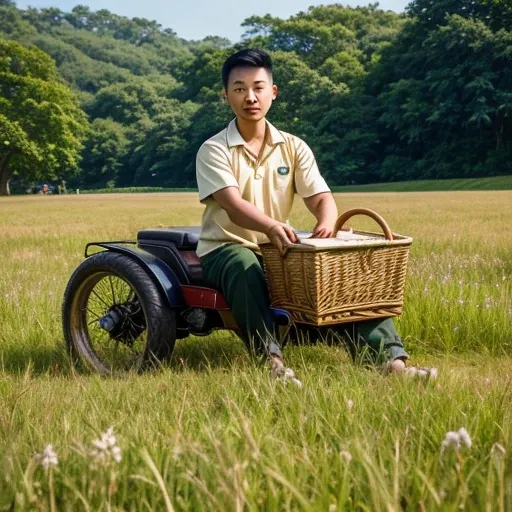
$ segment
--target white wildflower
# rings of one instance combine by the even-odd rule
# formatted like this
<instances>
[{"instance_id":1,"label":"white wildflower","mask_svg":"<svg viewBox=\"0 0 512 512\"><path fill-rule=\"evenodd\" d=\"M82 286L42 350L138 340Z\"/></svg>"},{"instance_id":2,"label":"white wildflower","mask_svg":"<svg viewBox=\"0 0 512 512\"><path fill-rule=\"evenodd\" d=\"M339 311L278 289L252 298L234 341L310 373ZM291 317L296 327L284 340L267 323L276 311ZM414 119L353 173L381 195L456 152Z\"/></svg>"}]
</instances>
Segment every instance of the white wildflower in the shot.
<instances>
[{"instance_id":1,"label":"white wildflower","mask_svg":"<svg viewBox=\"0 0 512 512\"><path fill-rule=\"evenodd\" d=\"M472 442L470 437L466 429L464 428L460 428L458 432L459 440L459 444L468 448L470 448L472 444Z\"/></svg>"},{"instance_id":2,"label":"white wildflower","mask_svg":"<svg viewBox=\"0 0 512 512\"><path fill-rule=\"evenodd\" d=\"M347 463L350 463L352 459L352 456L348 451L344 450L342 451L341 451L339 455L341 459Z\"/></svg>"},{"instance_id":3,"label":"white wildflower","mask_svg":"<svg viewBox=\"0 0 512 512\"><path fill-rule=\"evenodd\" d=\"M443 442L441 446L441 453L451 448L457 451L462 447L470 448L472 446L472 442L470 436L465 428L461 428L456 432L451 431L447 433Z\"/></svg>"},{"instance_id":4,"label":"white wildflower","mask_svg":"<svg viewBox=\"0 0 512 512\"><path fill-rule=\"evenodd\" d=\"M44 448L43 452L35 455L36 460L44 469L46 471L52 467L58 466L58 458L56 453L53 448L53 446L49 444Z\"/></svg>"},{"instance_id":5,"label":"white wildflower","mask_svg":"<svg viewBox=\"0 0 512 512\"><path fill-rule=\"evenodd\" d=\"M458 450L459 444L459 437L457 433L451 431L446 434L444 441L442 442L441 449L443 453L446 449L453 447Z\"/></svg>"},{"instance_id":6,"label":"white wildflower","mask_svg":"<svg viewBox=\"0 0 512 512\"><path fill-rule=\"evenodd\" d=\"M94 463L103 465L109 463L111 459L116 462L120 462L122 458L121 448L117 444L116 439L113 433L113 427L109 427L107 431L101 435L101 439L96 439L92 441L94 448L89 452Z\"/></svg>"},{"instance_id":7,"label":"white wildflower","mask_svg":"<svg viewBox=\"0 0 512 512\"><path fill-rule=\"evenodd\" d=\"M349 410L353 408L354 407L354 403L353 400L349 399L348 401L347 399L346 405Z\"/></svg>"}]
</instances>

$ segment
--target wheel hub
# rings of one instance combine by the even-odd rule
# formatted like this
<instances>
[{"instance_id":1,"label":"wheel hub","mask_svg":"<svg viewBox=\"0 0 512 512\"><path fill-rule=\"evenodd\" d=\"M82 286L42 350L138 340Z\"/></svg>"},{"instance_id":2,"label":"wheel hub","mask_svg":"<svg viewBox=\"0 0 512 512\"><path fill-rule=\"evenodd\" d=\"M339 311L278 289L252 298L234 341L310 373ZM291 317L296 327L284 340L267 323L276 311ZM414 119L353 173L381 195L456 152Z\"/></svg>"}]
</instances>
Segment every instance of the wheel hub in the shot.
<instances>
[{"instance_id":1,"label":"wheel hub","mask_svg":"<svg viewBox=\"0 0 512 512\"><path fill-rule=\"evenodd\" d=\"M140 334L146 329L144 314L140 302L136 299L121 304L117 304L111 307L99 321L100 327L109 333L110 338L123 343L131 347Z\"/></svg>"}]
</instances>

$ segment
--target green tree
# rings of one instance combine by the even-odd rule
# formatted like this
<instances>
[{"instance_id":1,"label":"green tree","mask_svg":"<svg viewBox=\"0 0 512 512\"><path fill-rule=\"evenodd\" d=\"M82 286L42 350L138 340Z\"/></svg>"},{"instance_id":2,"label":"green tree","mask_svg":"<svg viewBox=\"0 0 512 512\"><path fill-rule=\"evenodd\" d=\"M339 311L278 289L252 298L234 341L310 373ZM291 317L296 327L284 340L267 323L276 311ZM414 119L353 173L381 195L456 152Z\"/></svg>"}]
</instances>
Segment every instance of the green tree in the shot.
<instances>
[{"instance_id":1,"label":"green tree","mask_svg":"<svg viewBox=\"0 0 512 512\"><path fill-rule=\"evenodd\" d=\"M187 138L188 130L191 125L193 115L197 110L199 106L189 101L181 104L178 100L171 100L166 104L161 106L160 112L152 119L153 125L151 129L146 132L145 140L134 149L131 163L135 168L135 174L133 180L133 186L150 186L156 183L178 186L191 186L195 181L195 172L192 177L185 172L187 158L193 160L195 155L191 154L189 150L190 146Z\"/></svg>"},{"instance_id":2,"label":"green tree","mask_svg":"<svg viewBox=\"0 0 512 512\"><path fill-rule=\"evenodd\" d=\"M327 6L310 7L307 12L301 12L287 20L283 20L270 16L253 16L244 21L243 26L247 27L246 37L248 42L252 40L271 50L278 51L295 52L313 69L320 67L328 59L341 52L351 53L358 56L361 64L370 63L374 53L380 53L383 46L390 41L404 23L404 19L395 13L377 9L378 4L371 4L367 7L351 8L336 4Z\"/></svg>"},{"instance_id":3,"label":"green tree","mask_svg":"<svg viewBox=\"0 0 512 512\"><path fill-rule=\"evenodd\" d=\"M35 34L36 32L35 28L29 23L24 20L20 13L13 4L7 3L3 0L0 0L0 34L10 38L25 39Z\"/></svg>"},{"instance_id":4,"label":"green tree","mask_svg":"<svg viewBox=\"0 0 512 512\"><path fill-rule=\"evenodd\" d=\"M502 3L502 12L497 11L499 2L489 2L485 0L431 2L427 0L418 0L409 5L409 11L417 17L406 25L394 44L384 51L381 60L368 77L368 92L378 96L381 105L378 123L383 147L381 176L386 179L406 179L490 176L511 173L510 155L512 151L512 53L512 33L499 25L500 20L507 18L510 8L508 3ZM396 168L401 161L402 169Z\"/></svg>"},{"instance_id":5,"label":"green tree","mask_svg":"<svg viewBox=\"0 0 512 512\"><path fill-rule=\"evenodd\" d=\"M65 177L77 170L82 141L87 128L87 120L85 115L76 104L73 94L59 79L55 66L51 58L40 50L35 48L26 48L15 42L0 39L0 195L9 195L9 179L14 175L27 179L53 179L57 177Z\"/></svg>"},{"instance_id":6,"label":"green tree","mask_svg":"<svg viewBox=\"0 0 512 512\"><path fill-rule=\"evenodd\" d=\"M119 175L123 174L124 167L126 164L126 159L129 148L129 141L127 135L127 129L120 124L110 119L95 119L91 124L91 129L85 142L82 154L80 183L82 187L91 188L103 188L115 185Z\"/></svg>"}]
</instances>

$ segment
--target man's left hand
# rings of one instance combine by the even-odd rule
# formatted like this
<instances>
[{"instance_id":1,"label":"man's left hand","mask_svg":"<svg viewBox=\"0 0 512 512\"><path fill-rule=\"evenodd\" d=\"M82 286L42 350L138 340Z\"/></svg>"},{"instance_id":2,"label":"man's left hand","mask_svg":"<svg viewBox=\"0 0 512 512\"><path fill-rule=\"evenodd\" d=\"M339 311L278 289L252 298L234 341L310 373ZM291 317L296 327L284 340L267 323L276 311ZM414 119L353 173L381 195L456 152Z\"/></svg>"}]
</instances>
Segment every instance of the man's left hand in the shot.
<instances>
[{"instance_id":1,"label":"man's left hand","mask_svg":"<svg viewBox=\"0 0 512 512\"><path fill-rule=\"evenodd\" d=\"M311 238L328 238L333 236L333 227L334 226L325 224L319 223L314 227L313 232Z\"/></svg>"}]
</instances>

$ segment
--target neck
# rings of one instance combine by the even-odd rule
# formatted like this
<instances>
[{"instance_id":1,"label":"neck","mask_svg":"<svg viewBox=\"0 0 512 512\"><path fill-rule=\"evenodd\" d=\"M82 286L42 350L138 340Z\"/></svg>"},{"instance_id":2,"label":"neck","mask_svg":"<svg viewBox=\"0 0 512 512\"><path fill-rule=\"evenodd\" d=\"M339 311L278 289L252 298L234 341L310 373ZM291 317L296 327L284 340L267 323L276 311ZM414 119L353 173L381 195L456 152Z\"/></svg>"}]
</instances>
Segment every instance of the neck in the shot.
<instances>
[{"instance_id":1,"label":"neck","mask_svg":"<svg viewBox=\"0 0 512 512\"><path fill-rule=\"evenodd\" d=\"M245 141L248 142L258 139L263 140L265 136L266 124L265 117L255 122L237 118L236 121L237 127L240 134Z\"/></svg>"}]
</instances>

